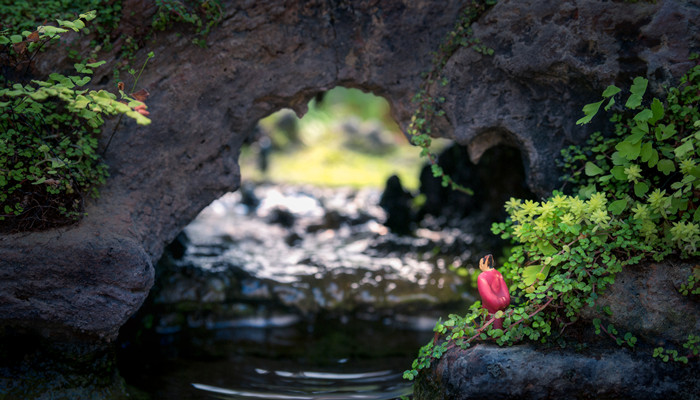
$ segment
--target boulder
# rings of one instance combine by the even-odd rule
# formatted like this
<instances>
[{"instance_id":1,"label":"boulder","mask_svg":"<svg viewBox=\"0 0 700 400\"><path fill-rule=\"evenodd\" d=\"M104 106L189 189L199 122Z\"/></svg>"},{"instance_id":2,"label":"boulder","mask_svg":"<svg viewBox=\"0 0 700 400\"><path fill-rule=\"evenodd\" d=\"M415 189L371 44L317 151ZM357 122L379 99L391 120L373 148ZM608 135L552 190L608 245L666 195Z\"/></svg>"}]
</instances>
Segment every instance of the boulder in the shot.
<instances>
[{"instance_id":1,"label":"boulder","mask_svg":"<svg viewBox=\"0 0 700 400\"><path fill-rule=\"evenodd\" d=\"M665 363L651 358L650 354L605 346L581 352L570 349L550 349L529 345L522 345L501 348L494 345L480 344L466 350L455 348L445 353L432 369L420 375L414 389L414 399L419 400L442 399L447 400L552 399L697 399L700 392L700 381L696 378L697 363L686 365L671 362Z\"/></svg>"},{"instance_id":2,"label":"boulder","mask_svg":"<svg viewBox=\"0 0 700 400\"><path fill-rule=\"evenodd\" d=\"M565 348L555 348L525 344L508 347L480 344L466 350L452 349L433 365L431 369L419 375L416 387L416 399L538 399L558 398L593 399L637 399L698 398L700 382L697 378L698 358L691 358L688 365L673 361L665 362L653 357L653 348L660 347L680 349L690 334L700 333L700 304L696 296L683 296L678 291L694 268L694 264L674 261L665 263L653 263L627 267L616 276L615 283L604 292L593 307L584 307L577 337L565 339L571 344ZM608 306L613 314L602 318L605 325L612 323L621 336L629 331L640 340L634 349L618 346L606 336L599 338L592 336L593 326L592 319L605 315L600 308Z\"/></svg>"}]
</instances>

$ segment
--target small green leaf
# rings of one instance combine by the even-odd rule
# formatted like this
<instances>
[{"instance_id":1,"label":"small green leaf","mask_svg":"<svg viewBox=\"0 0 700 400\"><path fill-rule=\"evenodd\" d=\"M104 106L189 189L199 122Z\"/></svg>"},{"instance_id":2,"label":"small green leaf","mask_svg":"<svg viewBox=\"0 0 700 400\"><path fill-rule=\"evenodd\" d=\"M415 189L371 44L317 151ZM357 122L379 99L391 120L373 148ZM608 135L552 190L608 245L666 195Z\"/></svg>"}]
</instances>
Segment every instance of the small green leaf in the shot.
<instances>
[{"instance_id":1,"label":"small green leaf","mask_svg":"<svg viewBox=\"0 0 700 400\"><path fill-rule=\"evenodd\" d=\"M626 103L625 107L632 109L636 108L641 104L642 98L647 88L648 80L644 78L640 77L636 77L633 81L633 83L630 89L631 94Z\"/></svg>"},{"instance_id":2,"label":"small green leaf","mask_svg":"<svg viewBox=\"0 0 700 400\"><path fill-rule=\"evenodd\" d=\"M656 131L656 136L657 140L661 140L662 141L667 139L675 135L676 131L674 123L667 125L662 124L658 125L655 131Z\"/></svg>"},{"instance_id":3,"label":"small green leaf","mask_svg":"<svg viewBox=\"0 0 700 400\"><path fill-rule=\"evenodd\" d=\"M86 64L87 67L92 68L96 68L106 63L106 61L102 60L101 61L93 62L95 63L90 63Z\"/></svg>"},{"instance_id":4,"label":"small green leaf","mask_svg":"<svg viewBox=\"0 0 700 400\"><path fill-rule=\"evenodd\" d=\"M607 98L613 96L621 91L621 89L613 85L609 85L605 90L602 95L603 97Z\"/></svg>"},{"instance_id":5,"label":"small green leaf","mask_svg":"<svg viewBox=\"0 0 700 400\"><path fill-rule=\"evenodd\" d=\"M617 200L610 203L608 207L608 210L615 215L619 215L624 211L627 206L627 199L620 199L622 200Z\"/></svg>"},{"instance_id":6,"label":"small green leaf","mask_svg":"<svg viewBox=\"0 0 700 400\"><path fill-rule=\"evenodd\" d=\"M672 160L667 159L663 159L658 162L657 167L658 170L668 176L671 172L675 171L675 165Z\"/></svg>"},{"instance_id":7,"label":"small green leaf","mask_svg":"<svg viewBox=\"0 0 700 400\"><path fill-rule=\"evenodd\" d=\"M649 186L644 182L639 182L635 183L634 188L635 195L639 197L643 197L648 191L649 190Z\"/></svg>"},{"instance_id":8,"label":"small green leaf","mask_svg":"<svg viewBox=\"0 0 700 400\"><path fill-rule=\"evenodd\" d=\"M580 119L575 124L580 125L589 123L599 110L600 107L604 100L594 103L586 104L582 109L585 115L585 116Z\"/></svg>"},{"instance_id":9,"label":"small green leaf","mask_svg":"<svg viewBox=\"0 0 700 400\"><path fill-rule=\"evenodd\" d=\"M652 156L652 152L654 151L652 142L646 142L642 144L642 145L640 153L641 161L644 162L648 162Z\"/></svg>"},{"instance_id":10,"label":"small green leaf","mask_svg":"<svg viewBox=\"0 0 700 400\"><path fill-rule=\"evenodd\" d=\"M587 176L593 176L601 174L604 172L602 169L595 164L589 161L585 165L585 172Z\"/></svg>"},{"instance_id":11,"label":"small green leaf","mask_svg":"<svg viewBox=\"0 0 700 400\"><path fill-rule=\"evenodd\" d=\"M641 142L633 143L627 141L623 141L618 143L615 147L625 159L630 160L635 160L639 155L641 151Z\"/></svg>"},{"instance_id":12,"label":"small green leaf","mask_svg":"<svg viewBox=\"0 0 700 400\"><path fill-rule=\"evenodd\" d=\"M533 285L536 279L538 274L540 274L540 269L542 274L547 275L549 271L550 267L549 265L545 266L543 270L543 265L532 265L523 268L522 277L522 282L525 286L529 286Z\"/></svg>"},{"instance_id":13,"label":"small green leaf","mask_svg":"<svg viewBox=\"0 0 700 400\"><path fill-rule=\"evenodd\" d=\"M676 158L682 159L688 152L692 152L694 149L693 143L691 140L687 140L681 145L677 147L674 151Z\"/></svg>"},{"instance_id":14,"label":"small green leaf","mask_svg":"<svg viewBox=\"0 0 700 400\"><path fill-rule=\"evenodd\" d=\"M12 35L11 34L10 39L13 44L19 43L23 41L23 37L20 35Z\"/></svg>"},{"instance_id":15,"label":"small green leaf","mask_svg":"<svg viewBox=\"0 0 700 400\"><path fill-rule=\"evenodd\" d=\"M646 108L641 111L635 115L633 119L636 121L647 121L653 117L653 115L652 110Z\"/></svg>"},{"instance_id":16,"label":"small green leaf","mask_svg":"<svg viewBox=\"0 0 700 400\"><path fill-rule=\"evenodd\" d=\"M653 125L654 124L664 116L665 111L663 105L659 99L655 98L654 98L651 105L651 110L653 115L651 119L648 120L649 123Z\"/></svg>"},{"instance_id":17,"label":"small green leaf","mask_svg":"<svg viewBox=\"0 0 700 400\"><path fill-rule=\"evenodd\" d=\"M73 76L69 76L70 79L78 86L83 86L90 82L91 78L88 76L83 77Z\"/></svg>"},{"instance_id":18,"label":"small green leaf","mask_svg":"<svg viewBox=\"0 0 700 400\"><path fill-rule=\"evenodd\" d=\"M608 111L615 103L615 98L613 97L611 97L604 108L605 111Z\"/></svg>"},{"instance_id":19,"label":"small green leaf","mask_svg":"<svg viewBox=\"0 0 700 400\"><path fill-rule=\"evenodd\" d=\"M657 150L653 149L650 157L648 161L648 165L651 169L652 168L657 165L657 164L659 160L659 155Z\"/></svg>"},{"instance_id":20,"label":"small green leaf","mask_svg":"<svg viewBox=\"0 0 700 400\"><path fill-rule=\"evenodd\" d=\"M96 18L96 10L92 10L85 13L80 14L78 18L85 19L86 21L90 21Z\"/></svg>"}]
</instances>

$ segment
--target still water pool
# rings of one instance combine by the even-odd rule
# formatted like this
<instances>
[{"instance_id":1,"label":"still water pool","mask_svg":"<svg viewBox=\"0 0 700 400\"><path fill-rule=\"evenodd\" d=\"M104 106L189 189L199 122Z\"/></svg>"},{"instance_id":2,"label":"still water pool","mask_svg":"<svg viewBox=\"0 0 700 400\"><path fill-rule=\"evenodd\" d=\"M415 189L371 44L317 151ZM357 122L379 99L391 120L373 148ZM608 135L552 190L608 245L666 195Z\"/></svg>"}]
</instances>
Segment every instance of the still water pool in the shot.
<instances>
[{"instance_id":1,"label":"still water pool","mask_svg":"<svg viewBox=\"0 0 700 400\"><path fill-rule=\"evenodd\" d=\"M410 321L399 316L378 320L367 315L350 317L318 317L312 321L298 321L289 325L276 323L275 319L285 322L294 319L281 317L265 321L269 326L260 326L260 320L230 328L154 336L139 345L124 344L120 358L120 370L129 386L132 399L296 399L300 400L343 399L365 399L382 400L395 399L411 393L411 383L402 379L402 372L409 367L418 349L432 337L432 332L424 328L432 324L431 318Z\"/></svg>"}]
</instances>

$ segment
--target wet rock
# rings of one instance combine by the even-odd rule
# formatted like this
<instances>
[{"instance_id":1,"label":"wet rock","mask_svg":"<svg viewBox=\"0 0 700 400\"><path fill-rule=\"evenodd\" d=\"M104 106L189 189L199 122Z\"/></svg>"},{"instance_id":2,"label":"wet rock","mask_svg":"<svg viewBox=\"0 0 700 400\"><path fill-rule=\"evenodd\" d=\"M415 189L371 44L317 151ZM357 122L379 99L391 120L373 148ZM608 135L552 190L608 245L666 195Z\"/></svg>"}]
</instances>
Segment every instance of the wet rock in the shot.
<instances>
[{"instance_id":1,"label":"wet rock","mask_svg":"<svg viewBox=\"0 0 700 400\"><path fill-rule=\"evenodd\" d=\"M691 358L687 365L679 362L664 362L652 356L654 347L685 350L682 346L690 335L700 333L700 303L694 296L682 296L678 291L696 266L686 262L670 261L626 267L616 277L615 282L599 298L593 308L584 307L579 324L587 325L574 335L583 335L583 343L575 344L581 337L573 341L575 350L550 348L526 344L505 348L480 344L466 351L452 349L428 371L419 377L416 394L416 399L507 399L511 398L528 399L562 398L591 399L639 399L698 398L700 382L697 378L698 359ZM628 331L640 339L634 350L616 346L611 339L594 337L592 333L592 318L601 318L605 325L612 323L622 337ZM608 306L612 314L608 315L600 310Z\"/></svg>"},{"instance_id":2,"label":"wet rock","mask_svg":"<svg viewBox=\"0 0 700 400\"><path fill-rule=\"evenodd\" d=\"M652 263L626 267L616 276L615 281L600 297L593 308L585 307L581 317L591 320L602 315L598 310L603 307L609 307L611 315L603 314L606 322L611 323L621 332L631 332L639 338L663 347L672 343L677 346L685 342L690 334L697 335L700 331L700 302L696 296L685 296L678 292L681 286L686 283L694 268L698 268L696 264L674 260L661 263Z\"/></svg>"},{"instance_id":3,"label":"wet rock","mask_svg":"<svg viewBox=\"0 0 700 400\"><path fill-rule=\"evenodd\" d=\"M412 208L412 202L413 196L403 188L400 179L397 175L392 175L387 181L379 205L386 211L387 217L384 223L392 232L401 235L406 235L412 233L411 225L414 219Z\"/></svg>"},{"instance_id":4,"label":"wet rock","mask_svg":"<svg viewBox=\"0 0 700 400\"><path fill-rule=\"evenodd\" d=\"M34 233L24 241L15 243L12 248L5 247L8 243L6 237L0 236L0 318L9 322L0 325L63 339L67 338L110 342L116 338L119 328L145 300L154 279L154 269L142 246L134 240L105 232L98 237L85 237L82 231L75 229L68 229L62 232L61 240L55 240L52 234ZM71 249L70 253L66 253L65 246Z\"/></svg>"},{"instance_id":5,"label":"wet rock","mask_svg":"<svg viewBox=\"0 0 700 400\"><path fill-rule=\"evenodd\" d=\"M295 217L293 213L286 209L280 208L274 208L270 213L267 218L268 223L278 224L286 228L290 228L294 225L295 221Z\"/></svg>"},{"instance_id":6,"label":"wet rock","mask_svg":"<svg viewBox=\"0 0 700 400\"><path fill-rule=\"evenodd\" d=\"M125 400L129 398L125 389L124 380L120 377L116 368L116 357L113 347L81 341L66 342L46 339L27 332L0 328L3 338L0 342L0 397L4 400L46 399Z\"/></svg>"},{"instance_id":7,"label":"wet rock","mask_svg":"<svg viewBox=\"0 0 700 400\"><path fill-rule=\"evenodd\" d=\"M697 365L664 362L652 358L649 352L636 352L620 347L591 349L580 352L572 350L550 349L528 345L501 347L480 344L466 350L455 348L450 350L428 371L420 375L414 387L415 400L442 400L555 399L697 399L700 392L700 381L696 377Z\"/></svg>"}]
</instances>

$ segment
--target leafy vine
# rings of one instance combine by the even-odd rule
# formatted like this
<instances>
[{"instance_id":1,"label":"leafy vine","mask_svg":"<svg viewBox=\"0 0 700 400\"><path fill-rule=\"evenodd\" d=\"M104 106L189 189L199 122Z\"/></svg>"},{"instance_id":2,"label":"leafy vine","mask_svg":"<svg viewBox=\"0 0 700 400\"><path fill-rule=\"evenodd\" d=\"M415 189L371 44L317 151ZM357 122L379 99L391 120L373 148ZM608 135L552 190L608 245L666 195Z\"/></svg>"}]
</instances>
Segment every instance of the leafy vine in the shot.
<instances>
[{"instance_id":1,"label":"leafy vine","mask_svg":"<svg viewBox=\"0 0 700 400\"><path fill-rule=\"evenodd\" d=\"M485 55L493 55L493 50L483 45L479 38L474 37L471 25L492 6L496 4L497 0L471 0L466 7L455 26L450 32L439 47L438 51L434 53L431 69L427 72L419 90L414 96L413 101L416 105L416 109L411 119L408 130L412 143L422 148L420 155L426 158L431 165L431 169L434 176L441 179L443 186L472 195L473 191L455 182L442 168L438 163L438 157L430 151L432 141L431 136L432 130L430 122L433 118L443 116L445 111L439 109L440 105L446 101L444 97L433 98L429 89L438 81L443 86L448 85L448 80L441 74L448 60L459 48L467 47Z\"/></svg>"},{"instance_id":2,"label":"leafy vine","mask_svg":"<svg viewBox=\"0 0 700 400\"><path fill-rule=\"evenodd\" d=\"M0 32L0 65L3 71L0 83L0 218L6 230L19 230L38 229L73 222L81 216L85 195L97 196L96 187L105 181L108 169L96 152L98 134L106 116L125 115L143 126L149 123L145 104L121 92L121 98L104 90L97 91L84 88L90 81L93 70L103 65L105 61L94 61L74 64L75 74L67 76L54 72L41 80L33 68L33 62L39 51L58 40L61 35L71 30L78 32L85 29L86 23L96 17L96 11L81 14L76 20L57 20L57 26L40 26L36 30L13 34L6 31Z\"/></svg>"}]
</instances>

